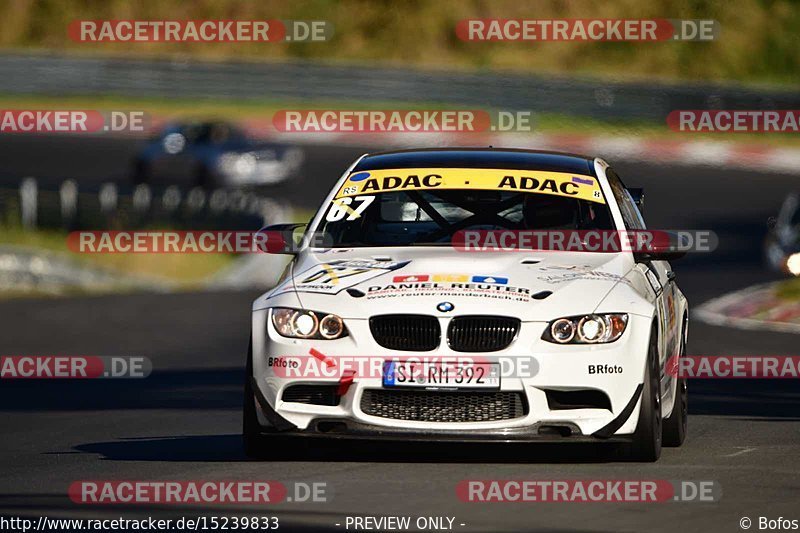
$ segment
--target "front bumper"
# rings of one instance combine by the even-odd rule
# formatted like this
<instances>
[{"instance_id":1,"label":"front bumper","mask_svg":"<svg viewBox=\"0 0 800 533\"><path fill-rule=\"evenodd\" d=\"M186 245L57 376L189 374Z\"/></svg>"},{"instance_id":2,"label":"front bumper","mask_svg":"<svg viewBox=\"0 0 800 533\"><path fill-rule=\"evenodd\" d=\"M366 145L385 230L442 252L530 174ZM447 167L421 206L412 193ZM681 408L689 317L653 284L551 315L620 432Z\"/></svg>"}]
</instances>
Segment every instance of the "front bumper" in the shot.
<instances>
[{"instance_id":1,"label":"front bumper","mask_svg":"<svg viewBox=\"0 0 800 533\"><path fill-rule=\"evenodd\" d=\"M350 336L333 341L312 341L283 338L275 332L269 319L269 309L253 312L253 374L251 382L259 412L259 421L265 431L312 437L468 441L517 441L546 440L569 441L628 440L636 429L651 323L649 318L631 315L626 333L615 343L592 346L559 346L540 340L546 323L524 322L517 338L508 348L499 352L475 354L488 361L503 358L535 358L539 370L533 375L521 377L510 376L501 378L500 391L515 391L524 395L527 405L525 414L516 418L490 421L440 422L386 418L365 413L360 406L364 391L383 387L379 376L355 377L336 405L320 405L283 401L282 396L287 387L298 384L338 384L338 378L312 380L278 374L266 363L268 358L307 357L312 346L332 358L362 354L386 359L409 354L384 349L373 341L367 320L346 320ZM554 408L548 401L548 391L584 391L597 391L608 396L608 408ZM437 356L454 357L471 355L450 351L444 346L435 352ZM598 367L622 369L613 373L596 373L589 369ZM447 394L469 394L469 391L455 391ZM441 319L445 331L447 319Z\"/></svg>"},{"instance_id":2,"label":"front bumper","mask_svg":"<svg viewBox=\"0 0 800 533\"><path fill-rule=\"evenodd\" d=\"M637 405L642 392L642 386L638 387L626 408L618 417L592 435L584 435L576 424L569 422L559 422L555 423L537 422L530 426L513 428L460 430L432 429L409 431L409 429L372 425L346 418L317 418L304 429L299 428L279 415L256 387L255 379L251 377L251 385L255 393L255 400L259 412L269 423L269 427L262 427L262 434L280 435L288 437L323 438L333 439L398 440L417 442L505 443L518 442L591 442L626 443L632 441L628 435L614 435L615 431L624 424Z\"/></svg>"}]
</instances>

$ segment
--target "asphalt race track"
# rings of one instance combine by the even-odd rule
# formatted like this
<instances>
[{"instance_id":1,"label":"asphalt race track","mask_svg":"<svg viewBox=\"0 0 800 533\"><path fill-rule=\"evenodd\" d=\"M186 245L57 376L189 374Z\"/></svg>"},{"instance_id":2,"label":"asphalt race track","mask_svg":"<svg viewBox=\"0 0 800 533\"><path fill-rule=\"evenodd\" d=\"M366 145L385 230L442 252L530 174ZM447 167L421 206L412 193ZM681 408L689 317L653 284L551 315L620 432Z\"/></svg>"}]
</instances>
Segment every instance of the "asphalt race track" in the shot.
<instances>
[{"instance_id":1,"label":"asphalt race track","mask_svg":"<svg viewBox=\"0 0 800 533\"><path fill-rule=\"evenodd\" d=\"M240 450L241 391L249 326L249 306L259 291L218 293L117 295L91 298L0 301L0 336L3 354L141 355L151 358L155 372L146 380L71 382L0 381L0 515L109 518L121 516L276 515L284 530L344 530L346 515L452 516L455 531L740 531L740 517L751 517L756 531L758 516L800 518L795 496L800 480L800 390L794 380L727 380L690 382L690 437L681 449L666 448L657 464L611 462L582 446L522 445L435 445L313 442L288 459L249 462ZM651 227L714 229L722 242L717 253L674 263L680 286L694 306L724 292L775 278L762 267L760 247L768 215L774 214L785 194L797 185L797 177L685 166L667 167L618 162L616 168L630 186L643 185L647 190L645 213ZM269 479L284 482L326 482L331 500L325 503L286 502L270 507L85 506L72 503L66 490L74 480L134 480ZM521 479L631 479L716 480L723 488L719 503L607 504L461 503L454 489L461 479ZM59 139L19 137L0 142L4 185L24 175L67 177L65 169L86 182L124 176L119 161L132 153L131 141L115 141L106 153L102 144L72 139L69 149L58 149ZM796 355L800 340L797 335L747 332L691 323L689 353ZM303 182L315 187L287 188L290 202L318 202L341 170L362 150L310 145Z\"/></svg>"}]
</instances>

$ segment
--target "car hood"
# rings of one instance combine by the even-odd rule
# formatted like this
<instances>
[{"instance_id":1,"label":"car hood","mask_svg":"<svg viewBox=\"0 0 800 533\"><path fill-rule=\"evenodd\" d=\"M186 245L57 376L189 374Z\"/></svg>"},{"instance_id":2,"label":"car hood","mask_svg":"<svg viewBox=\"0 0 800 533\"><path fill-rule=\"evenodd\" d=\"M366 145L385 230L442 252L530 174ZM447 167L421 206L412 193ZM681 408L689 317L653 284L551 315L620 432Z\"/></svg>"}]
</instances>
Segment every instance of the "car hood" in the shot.
<instances>
[{"instance_id":1,"label":"car hood","mask_svg":"<svg viewBox=\"0 0 800 533\"><path fill-rule=\"evenodd\" d=\"M627 283L625 276L633 265L629 254L553 252L461 252L448 248L422 247L367 248L305 252L297 258L293 273L272 290L255 302L254 309L278 306L302 307L323 312L337 313L344 318L355 319L390 313L414 313L441 316L493 314L517 317L524 321L547 321L559 316L592 312L618 283Z\"/></svg>"}]
</instances>

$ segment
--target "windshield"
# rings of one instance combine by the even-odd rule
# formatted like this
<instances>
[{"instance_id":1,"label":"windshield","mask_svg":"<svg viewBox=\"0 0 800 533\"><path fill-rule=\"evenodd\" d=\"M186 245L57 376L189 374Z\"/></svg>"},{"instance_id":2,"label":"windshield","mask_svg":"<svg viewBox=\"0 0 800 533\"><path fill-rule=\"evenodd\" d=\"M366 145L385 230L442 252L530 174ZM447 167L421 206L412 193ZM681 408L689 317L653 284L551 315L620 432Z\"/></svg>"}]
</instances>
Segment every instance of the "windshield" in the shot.
<instances>
[{"instance_id":1,"label":"windshield","mask_svg":"<svg viewBox=\"0 0 800 533\"><path fill-rule=\"evenodd\" d=\"M614 226L606 203L594 178L560 173L532 173L528 176L514 176L519 171L468 169L424 169L412 175L413 168L399 171L377 171L357 173L351 176L327 208L319 229L333 247L368 247L430 245L449 245L457 232L467 230L612 230ZM537 177L536 174L561 174L557 176ZM468 188L454 188L465 184Z\"/></svg>"}]
</instances>

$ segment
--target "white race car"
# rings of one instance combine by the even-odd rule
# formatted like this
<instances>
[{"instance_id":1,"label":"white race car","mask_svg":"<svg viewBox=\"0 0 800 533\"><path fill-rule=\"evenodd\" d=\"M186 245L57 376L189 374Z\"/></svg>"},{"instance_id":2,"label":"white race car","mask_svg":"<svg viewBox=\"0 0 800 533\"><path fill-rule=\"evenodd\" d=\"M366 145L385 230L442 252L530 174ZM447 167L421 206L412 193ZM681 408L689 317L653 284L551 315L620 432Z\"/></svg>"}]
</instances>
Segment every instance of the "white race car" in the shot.
<instances>
[{"instance_id":1,"label":"white race car","mask_svg":"<svg viewBox=\"0 0 800 533\"><path fill-rule=\"evenodd\" d=\"M456 148L397 151L362 156L342 175L290 254L294 256L276 287L254 301L244 397L244 442L247 455L264 456L300 437L395 439L399 440L616 442L631 460L655 461L664 446L681 446L687 424L687 383L666 367L685 354L689 308L667 260L678 256L671 251L631 249L567 250L538 245L468 248L463 242L508 233L521 244L520 235L582 235L629 232L646 228L634 197L604 160L582 156L525 150ZM263 231L287 233L297 225L277 225Z\"/></svg>"}]
</instances>

